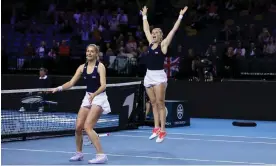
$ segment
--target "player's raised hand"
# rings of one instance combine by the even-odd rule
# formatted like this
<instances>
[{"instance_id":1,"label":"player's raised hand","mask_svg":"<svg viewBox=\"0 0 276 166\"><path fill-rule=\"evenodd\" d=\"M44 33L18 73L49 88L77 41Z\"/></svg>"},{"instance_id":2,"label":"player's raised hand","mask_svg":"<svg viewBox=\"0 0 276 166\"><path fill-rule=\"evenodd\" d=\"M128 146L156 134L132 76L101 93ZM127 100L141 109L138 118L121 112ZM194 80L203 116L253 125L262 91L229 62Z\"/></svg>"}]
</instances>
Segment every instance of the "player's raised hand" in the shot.
<instances>
[{"instance_id":1,"label":"player's raised hand","mask_svg":"<svg viewBox=\"0 0 276 166\"><path fill-rule=\"evenodd\" d=\"M184 15L188 9L188 7L186 5L182 10L181 8L180 15Z\"/></svg>"},{"instance_id":2,"label":"player's raised hand","mask_svg":"<svg viewBox=\"0 0 276 166\"><path fill-rule=\"evenodd\" d=\"M143 16L147 15L147 11L148 9L145 5L142 9L142 10L139 11L141 12Z\"/></svg>"}]
</instances>

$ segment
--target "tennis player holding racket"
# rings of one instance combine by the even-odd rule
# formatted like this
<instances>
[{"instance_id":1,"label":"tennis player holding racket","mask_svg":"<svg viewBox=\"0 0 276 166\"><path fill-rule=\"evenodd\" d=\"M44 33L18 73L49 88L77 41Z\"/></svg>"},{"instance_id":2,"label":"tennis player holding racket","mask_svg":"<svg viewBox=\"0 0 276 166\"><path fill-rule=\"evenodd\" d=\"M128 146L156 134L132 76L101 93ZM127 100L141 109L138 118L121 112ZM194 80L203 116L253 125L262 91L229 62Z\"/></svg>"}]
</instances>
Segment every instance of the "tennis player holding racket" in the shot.
<instances>
[{"instance_id":1,"label":"tennis player holding racket","mask_svg":"<svg viewBox=\"0 0 276 166\"><path fill-rule=\"evenodd\" d=\"M99 49L95 44L91 44L87 46L86 52L86 56L87 62L79 66L75 74L70 81L52 90L53 93L64 90L69 89L75 85L78 80L82 77L85 81L87 86L86 93L82 102L78 115L76 123L76 129L75 133L77 150L76 154L70 158L70 161L81 161L84 156L82 152L83 141L82 130L85 130L90 140L95 147L97 153L95 158L87 162L93 164L104 163L108 160L102 149L99 138L97 134L93 129L98 120L102 113L105 114L111 112L109 101L105 91L106 89L106 70L104 65L98 61L99 57Z\"/></svg>"}]
</instances>

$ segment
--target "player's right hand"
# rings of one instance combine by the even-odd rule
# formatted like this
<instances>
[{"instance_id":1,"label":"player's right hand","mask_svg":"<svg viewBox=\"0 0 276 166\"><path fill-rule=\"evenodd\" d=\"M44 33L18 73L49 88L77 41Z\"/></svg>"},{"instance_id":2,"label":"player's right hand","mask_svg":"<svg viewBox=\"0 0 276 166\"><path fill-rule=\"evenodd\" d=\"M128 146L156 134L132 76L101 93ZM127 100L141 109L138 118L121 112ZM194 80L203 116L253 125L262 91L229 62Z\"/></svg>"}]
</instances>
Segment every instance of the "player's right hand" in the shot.
<instances>
[{"instance_id":1,"label":"player's right hand","mask_svg":"<svg viewBox=\"0 0 276 166\"><path fill-rule=\"evenodd\" d=\"M139 11L141 12L143 16L146 16L147 15L147 11L148 9L145 5L142 10Z\"/></svg>"},{"instance_id":2,"label":"player's right hand","mask_svg":"<svg viewBox=\"0 0 276 166\"><path fill-rule=\"evenodd\" d=\"M49 91L53 93L54 93L58 92L58 88L53 88Z\"/></svg>"}]
</instances>

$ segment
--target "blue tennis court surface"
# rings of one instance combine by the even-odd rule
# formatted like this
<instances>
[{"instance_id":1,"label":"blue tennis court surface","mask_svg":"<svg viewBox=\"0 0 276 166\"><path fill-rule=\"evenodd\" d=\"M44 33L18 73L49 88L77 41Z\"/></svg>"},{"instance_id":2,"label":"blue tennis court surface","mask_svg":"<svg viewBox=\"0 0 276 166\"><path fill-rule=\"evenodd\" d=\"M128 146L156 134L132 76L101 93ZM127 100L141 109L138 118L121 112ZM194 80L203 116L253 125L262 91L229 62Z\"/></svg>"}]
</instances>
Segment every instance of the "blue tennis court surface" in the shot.
<instances>
[{"instance_id":1,"label":"blue tennis court surface","mask_svg":"<svg viewBox=\"0 0 276 166\"><path fill-rule=\"evenodd\" d=\"M155 140L149 140L148 138L151 132L151 128L147 127L142 127L138 130L134 130L115 132L107 137L102 137L101 141L105 151L108 155L109 161L107 164L114 165L128 165L133 164L156 165L154 164L165 165L167 164L172 165L176 164L187 165L206 165L204 164L213 165L236 165L265 164L276 164L276 122L257 122L258 126L250 128L233 127L231 120L199 119L192 119L190 127L175 128L167 129L168 133L166 140L161 144L156 143ZM85 157L83 161L77 162L69 162L69 158L75 153L75 141L74 137L61 137L59 138L53 138L16 142L2 143L2 164L7 165L9 164L16 165L87 165L87 161L93 158L96 150L91 146L84 146Z\"/></svg>"}]
</instances>

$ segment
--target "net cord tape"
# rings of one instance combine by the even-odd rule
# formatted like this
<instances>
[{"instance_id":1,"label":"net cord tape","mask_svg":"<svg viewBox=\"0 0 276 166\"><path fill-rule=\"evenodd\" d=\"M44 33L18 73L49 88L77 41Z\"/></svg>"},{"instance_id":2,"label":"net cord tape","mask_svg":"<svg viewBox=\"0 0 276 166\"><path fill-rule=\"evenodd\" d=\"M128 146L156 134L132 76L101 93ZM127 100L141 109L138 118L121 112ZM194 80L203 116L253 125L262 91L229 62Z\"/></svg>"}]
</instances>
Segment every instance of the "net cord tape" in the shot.
<instances>
[{"instance_id":1,"label":"net cord tape","mask_svg":"<svg viewBox=\"0 0 276 166\"><path fill-rule=\"evenodd\" d=\"M3 94L10 93L21 93L34 92L45 91L49 91L53 89L51 88L37 88L35 89L19 89L5 90L1 90L2 95ZM106 87L114 87L123 86L138 85L142 83L141 81L137 81L133 82L121 83L107 84ZM69 89L67 90L82 89L86 89L86 86L75 86Z\"/></svg>"}]
</instances>

